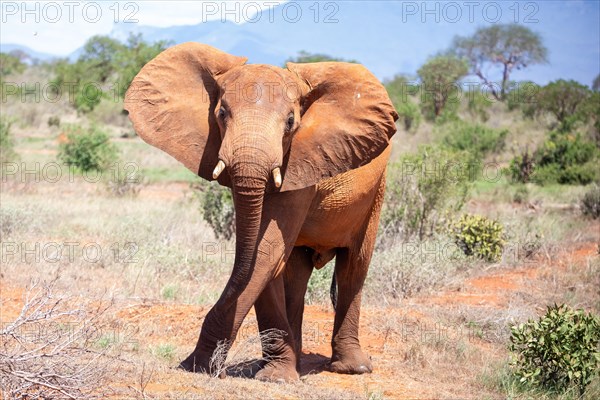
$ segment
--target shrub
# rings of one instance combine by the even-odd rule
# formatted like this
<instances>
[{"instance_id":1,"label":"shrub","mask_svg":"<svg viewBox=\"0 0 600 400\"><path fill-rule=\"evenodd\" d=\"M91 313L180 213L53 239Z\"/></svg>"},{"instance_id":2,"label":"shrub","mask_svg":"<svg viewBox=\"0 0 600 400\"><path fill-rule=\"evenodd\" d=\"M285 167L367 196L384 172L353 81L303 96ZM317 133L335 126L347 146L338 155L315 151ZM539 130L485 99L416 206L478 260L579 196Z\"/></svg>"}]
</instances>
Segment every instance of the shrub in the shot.
<instances>
[{"instance_id":1,"label":"shrub","mask_svg":"<svg viewBox=\"0 0 600 400\"><path fill-rule=\"evenodd\" d=\"M504 228L500 223L482 216L465 214L457 221L452 224L451 228L455 242L463 251L467 256L474 256L490 262L498 261L500 259L504 245Z\"/></svg>"},{"instance_id":2,"label":"shrub","mask_svg":"<svg viewBox=\"0 0 600 400\"><path fill-rule=\"evenodd\" d=\"M10 132L12 122L5 118L0 118L0 162L4 163L12 160L16 157L16 153L14 151L14 142Z\"/></svg>"},{"instance_id":3,"label":"shrub","mask_svg":"<svg viewBox=\"0 0 600 400\"><path fill-rule=\"evenodd\" d=\"M526 149L519 154L515 155L511 160L508 168L508 172L513 182L523 183L527 183L530 181L534 171L534 160L533 155L529 151L527 147Z\"/></svg>"},{"instance_id":4,"label":"shrub","mask_svg":"<svg viewBox=\"0 0 600 400\"><path fill-rule=\"evenodd\" d=\"M600 186L595 185L587 191L584 195L581 201L581 209L583 214L594 219L600 219Z\"/></svg>"},{"instance_id":5,"label":"shrub","mask_svg":"<svg viewBox=\"0 0 600 400\"><path fill-rule=\"evenodd\" d=\"M59 117L57 116L52 116L48 118L47 125L50 127L54 126L59 127L61 122Z\"/></svg>"},{"instance_id":6,"label":"shrub","mask_svg":"<svg viewBox=\"0 0 600 400\"><path fill-rule=\"evenodd\" d=\"M108 174L105 182L108 193L109 193L117 197L136 197L145 183L143 178L138 171L137 166L133 163L126 163L123 165L117 163L116 168L112 169L112 173Z\"/></svg>"},{"instance_id":7,"label":"shrub","mask_svg":"<svg viewBox=\"0 0 600 400\"><path fill-rule=\"evenodd\" d=\"M490 128L480 124L472 124L462 121L455 121L455 122L447 124L440 128L443 136L443 143L454 150L465 151L469 153L477 162L490 153L496 153L502 150L505 144L505 139L508 133L508 130L501 130Z\"/></svg>"},{"instance_id":8,"label":"shrub","mask_svg":"<svg viewBox=\"0 0 600 400\"><path fill-rule=\"evenodd\" d=\"M421 120L421 114L419 110L418 106L410 101L406 101L396 105L396 109L399 115L399 119L407 132L413 132L417 130L420 124Z\"/></svg>"},{"instance_id":9,"label":"shrub","mask_svg":"<svg viewBox=\"0 0 600 400\"><path fill-rule=\"evenodd\" d=\"M233 200L231 191L227 188L214 184L210 184L202 182L194 187L197 191L203 218L212 228L216 237L228 240L232 238L235 233L235 217Z\"/></svg>"},{"instance_id":10,"label":"shrub","mask_svg":"<svg viewBox=\"0 0 600 400\"><path fill-rule=\"evenodd\" d=\"M83 172L95 170L100 171L104 171L117 160L117 150L115 145L111 143L108 134L96 127L92 126L85 128L78 125L71 125L67 127L67 138L65 142L60 144L58 158L68 165L73 166Z\"/></svg>"},{"instance_id":11,"label":"shrub","mask_svg":"<svg viewBox=\"0 0 600 400\"><path fill-rule=\"evenodd\" d=\"M26 68L26 64L22 62L22 60L18 53L14 52L8 53L0 52L0 74L3 78L11 74L16 73L22 73Z\"/></svg>"},{"instance_id":12,"label":"shrub","mask_svg":"<svg viewBox=\"0 0 600 400\"><path fill-rule=\"evenodd\" d=\"M399 115L399 120L407 132L414 131L417 129L421 121L421 114L417 105L410 100L409 95L414 96L418 91L418 87L415 83L410 81L405 76L399 75L384 83L389 96L393 103Z\"/></svg>"},{"instance_id":13,"label":"shrub","mask_svg":"<svg viewBox=\"0 0 600 400\"><path fill-rule=\"evenodd\" d=\"M550 137L541 147L537 149L534 156L536 166L535 171L532 177L533 181L539 184L555 183L568 184L588 184L598 179L598 172L597 163L600 152L593 143L583 140L580 135L576 135L564 134L553 132Z\"/></svg>"},{"instance_id":14,"label":"shrub","mask_svg":"<svg viewBox=\"0 0 600 400\"><path fill-rule=\"evenodd\" d=\"M305 295L307 304L327 304L330 300L330 291L335 262L333 261L318 270L315 269L311 275L307 285L306 297Z\"/></svg>"},{"instance_id":15,"label":"shrub","mask_svg":"<svg viewBox=\"0 0 600 400\"><path fill-rule=\"evenodd\" d=\"M525 118L532 118L535 116L537 108L537 97L541 89L540 86L533 82L529 81L525 81L521 82L515 82L511 84L511 88L507 96L507 106L509 111L518 110L519 108Z\"/></svg>"},{"instance_id":16,"label":"shrub","mask_svg":"<svg viewBox=\"0 0 600 400\"><path fill-rule=\"evenodd\" d=\"M477 118L485 123L489 118L489 109L493 103L490 99L479 90L473 90L468 93L468 100L467 107L468 111L472 118L476 119Z\"/></svg>"},{"instance_id":17,"label":"shrub","mask_svg":"<svg viewBox=\"0 0 600 400\"><path fill-rule=\"evenodd\" d=\"M389 165L387 177L387 189L380 224L381 233L380 240L386 242L393 242L398 235L403 241L417 235L421 240L439 229L441 220L461 209L465 202L469 191L470 180L468 166L464 162L464 154L454 153L439 147L426 146L419 149L417 154L404 156L399 162Z\"/></svg>"},{"instance_id":18,"label":"shrub","mask_svg":"<svg viewBox=\"0 0 600 400\"><path fill-rule=\"evenodd\" d=\"M513 200L515 203L522 204L527 202L529 198L529 192L526 185L518 185L513 196Z\"/></svg>"},{"instance_id":19,"label":"shrub","mask_svg":"<svg viewBox=\"0 0 600 400\"><path fill-rule=\"evenodd\" d=\"M511 364L514 369L514 374L524 383L539 386L545 389L558 392L562 392L575 385L582 394L600 367L600 318L592 313L587 314L582 310L571 310L566 305L548 307L546 314L537 321L531 320L524 324L511 327L510 349L513 353Z\"/></svg>"}]
</instances>

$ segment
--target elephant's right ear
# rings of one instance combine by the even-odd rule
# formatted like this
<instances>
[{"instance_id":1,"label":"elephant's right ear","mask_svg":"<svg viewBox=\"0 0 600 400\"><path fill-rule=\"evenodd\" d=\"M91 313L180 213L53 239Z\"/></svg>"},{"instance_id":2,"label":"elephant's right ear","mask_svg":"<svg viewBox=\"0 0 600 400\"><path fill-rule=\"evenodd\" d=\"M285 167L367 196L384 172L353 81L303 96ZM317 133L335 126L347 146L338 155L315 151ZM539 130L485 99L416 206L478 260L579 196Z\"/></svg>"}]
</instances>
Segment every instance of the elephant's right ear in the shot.
<instances>
[{"instance_id":1,"label":"elephant's right ear","mask_svg":"<svg viewBox=\"0 0 600 400\"><path fill-rule=\"evenodd\" d=\"M191 42L168 48L144 66L132 82L125 96L124 107L128 112L136 132L146 142L168 153L193 172L205 179L212 180L212 173L218 161L218 154L221 144L221 139L214 111L215 107L218 102L219 90L215 78L235 67L243 65L248 59L231 55L207 45ZM218 179L221 184L229 186L227 173Z\"/></svg>"}]
</instances>

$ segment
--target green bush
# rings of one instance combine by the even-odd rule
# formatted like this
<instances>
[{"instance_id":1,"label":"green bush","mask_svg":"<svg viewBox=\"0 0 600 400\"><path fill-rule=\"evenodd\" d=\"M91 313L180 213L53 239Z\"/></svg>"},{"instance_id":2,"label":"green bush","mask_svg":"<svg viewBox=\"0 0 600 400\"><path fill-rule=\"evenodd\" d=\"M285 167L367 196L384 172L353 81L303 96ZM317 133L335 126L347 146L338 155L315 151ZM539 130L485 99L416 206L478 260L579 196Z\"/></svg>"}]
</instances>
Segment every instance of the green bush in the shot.
<instances>
[{"instance_id":1,"label":"green bush","mask_svg":"<svg viewBox=\"0 0 600 400\"><path fill-rule=\"evenodd\" d=\"M326 304L329 302L331 285L335 262L333 261L321 268L313 270L307 285L307 289L305 297L306 304Z\"/></svg>"},{"instance_id":2,"label":"green bush","mask_svg":"<svg viewBox=\"0 0 600 400\"><path fill-rule=\"evenodd\" d=\"M415 96L418 92L418 86L413 82L409 81L407 77L401 75L397 75L391 80L384 83L386 89L390 98L392 101L399 116L399 120L407 132L415 132L421 121L421 114L418 106L411 100L409 96Z\"/></svg>"},{"instance_id":3,"label":"green bush","mask_svg":"<svg viewBox=\"0 0 600 400\"><path fill-rule=\"evenodd\" d=\"M16 73L21 73L25 70L26 66L16 52L5 53L1 52L0 55L0 80L5 77L11 74Z\"/></svg>"},{"instance_id":4,"label":"green bush","mask_svg":"<svg viewBox=\"0 0 600 400\"><path fill-rule=\"evenodd\" d=\"M584 195L581 201L581 209L583 214L594 219L600 219L600 186L595 185L587 191Z\"/></svg>"},{"instance_id":5,"label":"green bush","mask_svg":"<svg viewBox=\"0 0 600 400\"><path fill-rule=\"evenodd\" d=\"M525 81L521 82L514 82L510 84L511 88L507 95L507 106L509 111L520 110L525 118L534 118L537 110L537 98L541 89L541 87L535 83L530 81Z\"/></svg>"},{"instance_id":6,"label":"green bush","mask_svg":"<svg viewBox=\"0 0 600 400\"><path fill-rule=\"evenodd\" d=\"M513 182L522 183L528 183L531 179L534 172L534 168L535 164L533 155L529 151L527 147L526 149L519 154L515 155L511 160L509 164L508 171L510 177Z\"/></svg>"},{"instance_id":7,"label":"green bush","mask_svg":"<svg viewBox=\"0 0 600 400\"><path fill-rule=\"evenodd\" d=\"M502 254L503 248L505 243L504 238L504 228L500 223L482 216L465 214L459 220L452 223L451 230L455 241L459 248L468 256L474 256L490 262L494 262L499 260Z\"/></svg>"},{"instance_id":8,"label":"green bush","mask_svg":"<svg viewBox=\"0 0 600 400\"><path fill-rule=\"evenodd\" d=\"M584 393L586 387L600 368L600 318L592 313L587 314L582 310L571 310L566 305L548 307L546 314L537 321L531 320L524 324L511 327L510 346L513 356L511 364L514 369L514 374L519 378L521 383L537 386L555 392L563 392L574 386L579 389L580 394Z\"/></svg>"},{"instance_id":9,"label":"green bush","mask_svg":"<svg viewBox=\"0 0 600 400\"><path fill-rule=\"evenodd\" d=\"M480 124L472 124L462 121L455 121L439 128L443 136L443 143L452 149L455 150L468 152L474 160L478 161L482 160L485 156L491 153L496 153L502 150L505 144L505 139L508 134L508 130L501 130L490 128Z\"/></svg>"},{"instance_id":10,"label":"green bush","mask_svg":"<svg viewBox=\"0 0 600 400\"><path fill-rule=\"evenodd\" d=\"M74 167L83 172L92 171L105 171L118 160L118 155L116 146L110 142L110 138L107 133L94 126L86 128L79 125L70 125L66 128L67 138L66 143L61 143L58 156L60 160L69 165Z\"/></svg>"},{"instance_id":11,"label":"green bush","mask_svg":"<svg viewBox=\"0 0 600 400\"><path fill-rule=\"evenodd\" d=\"M200 202L200 206L203 218L212 228L216 237L228 240L232 238L235 233L235 212L231 190L216 184L211 184L202 182L194 186Z\"/></svg>"},{"instance_id":12,"label":"green bush","mask_svg":"<svg viewBox=\"0 0 600 400\"><path fill-rule=\"evenodd\" d=\"M481 120L483 123L489 119L489 109L493 103L487 96L478 89L468 92L468 98L467 109L472 118Z\"/></svg>"},{"instance_id":13,"label":"green bush","mask_svg":"<svg viewBox=\"0 0 600 400\"><path fill-rule=\"evenodd\" d=\"M103 98L113 101L123 97L131 82L143 66L168 47L169 42L161 41L150 44L144 41L141 34L130 34L125 44L106 36L93 36L85 42L81 56L74 62L70 62L66 59L60 60L53 64L53 73L52 84L56 91L68 92L69 86L75 84L76 90L72 105L79 113L89 113L100 103Z\"/></svg>"},{"instance_id":14,"label":"green bush","mask_svg":"<svg viewBox=\"0 0 600 400\"><path fill-rule=\"evenodd\" d=\"M383 208L380 220L380 243L394 242L398 236L403 240L416 236L421 240L437 231L442 226L441 221L461 209L467 198L470 186L470 166L464 162L465 154L455 153L439 147L426 146L419 149L418 153L404 156L400 161L389 165L387 176L387 189Z\"/></svg>"},{"instance_id":15,"label":"green bush","mask_svg":"<svg viewBox=\"0 0 600 400\"><path fill-rule=\"evenodd\" d=\"M14 151L14 142L10 132L12 122L5 118L0 118L0 163L8 162L12 160L16 157L16 153Z\"/></svg>"},{"instance_id":16,"label":"green bush","mask_svg":"<svg viewBox=\"0 0 600 400\"><path fill-rule=\"evenodd\" d=\"M576 135L564 134L553 132L550 137L541 147L536 150L534 157L535 167L532 180L539 184L557 183L564 184L588 184L594 181L597 181L599 177L597 163L600 156L600 151L593 143L583 140L580 135Z\"/></svg>"},{"instance_id":17,"label":"green bush","mask_svg":"<svg viewBox=\"0 0 600 400\"><path fill-rule=\"evenodd\" d=\"M417 130L421 122L421 114L419 110L418 106L410 101L406 101L396 105L396 109L399 115L399 119L407 132L413 132Z\"/></svg>"},{"instance_id":18,"label":"green bush","mask_svg":"<svg viewBox=\"0 0 600 400\"><path fill-rule=\"evenodd\" d=\"M52 116L48 118L47 125L50 127L54 126L59 127L60 127L61 121L60 122L60 117L56 116Z\"/></svg>"}]
</instances>

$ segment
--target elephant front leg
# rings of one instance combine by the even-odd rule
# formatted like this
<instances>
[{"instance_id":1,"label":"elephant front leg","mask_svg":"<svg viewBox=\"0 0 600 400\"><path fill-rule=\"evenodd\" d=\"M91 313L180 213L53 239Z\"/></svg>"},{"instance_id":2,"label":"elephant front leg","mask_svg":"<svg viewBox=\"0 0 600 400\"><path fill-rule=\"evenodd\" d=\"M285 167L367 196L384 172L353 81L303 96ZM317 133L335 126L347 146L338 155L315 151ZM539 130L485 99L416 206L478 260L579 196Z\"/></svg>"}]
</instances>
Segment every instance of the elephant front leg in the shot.
<instances>
[{"instance_id":1,"label":"elephant front leg","mask_svg":"<svg viewBox=\"0 0 600 400\"><path fill-rule=\"evenodd\" d=\"M281 271L277 270L289 256L314 196L315 188L311 187L297 191L278 193L265 196L256 248L250 256L252 260L249 264L249 268L239 268L235 265L231 276L220 298L205 318L196 348L180 365L185 370L197 372L210 372L210 361L215 349L220 343L231 344L235 338L244 318L267 286ZM236 262L249 256L245 254L236 254Z\"/></svg>"},{"instance_id":2,"label":"elephant front leg","mask_svg":"<svg viewBox=\"0 0 600 400\"><path fill-rule=\"evenodd\" d=\"M263 357L267 364L256 374L256 378L263 381L280 382L291 382L299 379L299 375L296 370L297 356L294 346L294 336L286 316L283 274L281 274L269 283L256 302L255 307L263 350Z\"/></svg>"}]
</instances>

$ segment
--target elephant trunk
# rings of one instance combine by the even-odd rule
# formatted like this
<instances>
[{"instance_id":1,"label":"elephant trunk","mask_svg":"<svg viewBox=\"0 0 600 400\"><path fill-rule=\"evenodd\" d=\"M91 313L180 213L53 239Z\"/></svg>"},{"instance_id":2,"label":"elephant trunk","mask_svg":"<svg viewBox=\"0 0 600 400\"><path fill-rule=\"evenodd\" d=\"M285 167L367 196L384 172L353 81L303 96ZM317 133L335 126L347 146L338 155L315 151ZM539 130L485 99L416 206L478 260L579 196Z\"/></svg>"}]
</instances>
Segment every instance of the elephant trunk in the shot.
<instances>
[{"instance_id":1,"label":"elephant trunk","mask_svg":"<svg viewBox=\"0 0 600 400\"><path fill-rule=\"evenodd\" d=\"M263 168L259 162L247 161L243 156L231 166L231 172L236 218L236 249L234 267L230 282L231 290L239 294L242 289L250 280L259 242L259 234L263 204L266 186L269 177L267 168Z\"/></svg>"},{"instance_id":2,"label":"elephant trunk","mask_svg":"<svg viewBox=\"0 0 600 400\"><path fill-rule=\"evenodd\" d=\"M236 217L236 248L234 266L231 276L219 300L206 316L196 350L182 365L193 364L195 369L209 370L208 361L219 342L226 340L229 344L233 341L244 318L254 301L243 302L240 297L256 299L268 281L268 274L256 272L260 240L261 217L266 187L270 175L268 159L255 149L245 147L231 153L231 163L228 167L232 183ZM260 275L258 286L255 282L249 285L255 274Z\"/></svg>"}]
</instances>

